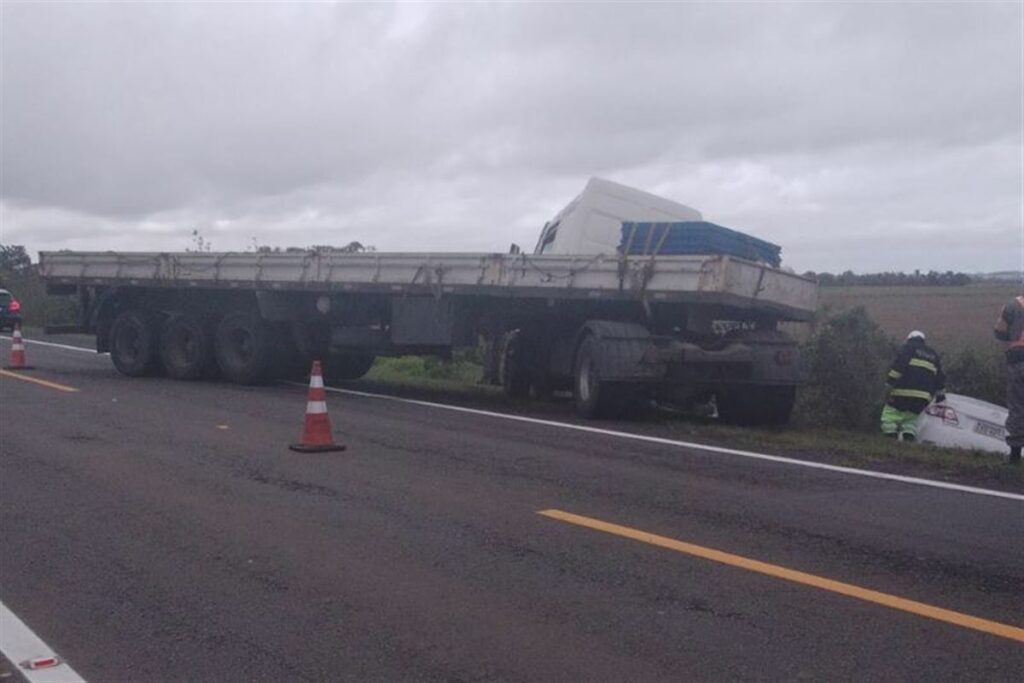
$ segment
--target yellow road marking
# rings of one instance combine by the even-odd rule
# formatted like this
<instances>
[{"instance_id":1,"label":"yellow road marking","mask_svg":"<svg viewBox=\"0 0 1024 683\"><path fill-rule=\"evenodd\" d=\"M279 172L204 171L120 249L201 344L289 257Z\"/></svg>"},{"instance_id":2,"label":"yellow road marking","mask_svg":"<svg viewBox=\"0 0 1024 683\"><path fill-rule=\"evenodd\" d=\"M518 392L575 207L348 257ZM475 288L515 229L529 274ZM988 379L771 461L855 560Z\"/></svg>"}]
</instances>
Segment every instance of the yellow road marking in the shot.
<instances>
[{"instance_id":1,"label":"yellow road marking","mask_svg":"<svg viewBox=\"0 0 1024 683\"><path fill-rule=\"evenodd\" d=\"M36 384L57 390L70 393L79 392L79 389L65 385L44 380L0 369L0 376L8 377Z\"/></svg>"},{"instance_id":2,"label":"yellow road marking","mask_svg":"<svg viewBox=\"0 0 1024 683\"><path fill-rule=\"evenodd\" d=\"M911 613L1024 643L1024 629L933 606L919 602L798 571L733 554L578 515L558 510L551 509L538 511L540 515L561 521L623 537L713 561L801 584L810 586Z\"/></svg>"}]
</instances>

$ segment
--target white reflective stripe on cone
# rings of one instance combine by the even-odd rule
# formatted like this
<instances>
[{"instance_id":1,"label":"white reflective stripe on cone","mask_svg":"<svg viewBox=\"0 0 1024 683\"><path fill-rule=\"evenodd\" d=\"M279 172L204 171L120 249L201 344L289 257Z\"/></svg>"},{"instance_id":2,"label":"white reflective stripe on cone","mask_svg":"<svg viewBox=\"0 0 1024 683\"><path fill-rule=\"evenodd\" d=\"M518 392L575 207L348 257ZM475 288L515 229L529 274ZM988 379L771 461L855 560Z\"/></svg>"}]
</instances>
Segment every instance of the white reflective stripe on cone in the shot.
<instances>
[{"instance_id":1,"label":"white reflective stripe on cone","mask_svg":"<svg viewBox=\"0 0 1024 683\"><path fill-rule=\"evenodd\" d=\"M327 407L325 401L310 401L307 403L307 407L306 414L321 414L327 412Z\"/></svg>"},{"instance_id":2,"label":"white reflective stripe on cone","mask_svg":"<svg viewBox=\"0 0 1024 683\"><path fill-rule=\"evenodd\" d=\"M312 375L310 381L310 388L323 388L324 386L323 380L321 375Z\"/></svg>"}]
</instances>

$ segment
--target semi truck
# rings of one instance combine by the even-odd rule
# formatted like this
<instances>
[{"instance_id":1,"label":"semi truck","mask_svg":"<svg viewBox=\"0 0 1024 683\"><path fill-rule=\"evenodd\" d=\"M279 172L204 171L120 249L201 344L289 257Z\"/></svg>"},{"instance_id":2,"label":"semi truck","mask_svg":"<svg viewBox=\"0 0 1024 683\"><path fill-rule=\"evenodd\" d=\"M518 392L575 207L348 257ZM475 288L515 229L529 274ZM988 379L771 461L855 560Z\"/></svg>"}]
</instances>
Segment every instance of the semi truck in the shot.
<instances>
[{"instance_id":1,"label":"semi truck","mask_svg":"<svg viewBox=\"0 0 1024 683\"><path fill-rule=\"evenodd\" d=\"M490 350L495 379L510 396L545 398L556 392L571 392L577 411L586 418L630 416L655 400L675 405L714 404L721 419L730 423L776 425L788 421L801 375L797 343L779 324L811 320L816 307L817 283L778 267L778 246L705 222L698 211L655 195L604 180L592 179L583 192L543 227L534 251L528 255L514 245L507 253L440 253L344 252L330 248L224 252L98 252L48 251L40 254L40 269L50 295L77 296L78 321L72 328L96 334L96 351L108 352L117 371L132 377L161 373L180 381L217 377L243 385L303 375L313 359L321 359L328 383L362 378L378 356L427 355L449 358L455 348L484 346Z\"/></svg>"}]
</instances>

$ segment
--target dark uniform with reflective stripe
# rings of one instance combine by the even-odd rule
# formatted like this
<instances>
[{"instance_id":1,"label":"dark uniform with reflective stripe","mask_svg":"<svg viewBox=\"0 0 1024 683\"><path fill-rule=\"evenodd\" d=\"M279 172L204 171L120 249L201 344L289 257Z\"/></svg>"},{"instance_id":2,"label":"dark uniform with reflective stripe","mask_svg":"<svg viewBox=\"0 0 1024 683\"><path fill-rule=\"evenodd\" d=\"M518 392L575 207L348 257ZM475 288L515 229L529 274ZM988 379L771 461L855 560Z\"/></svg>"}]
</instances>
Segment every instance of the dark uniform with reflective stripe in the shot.
<instances>
[{"instance_id":1,"label":"dark uniform with reflective stripe","mask_svg":"<svg viewBox=\"0 0 1024 683\"><path fill-rule=\"evenodd\" d=\"M1011 462L1020 463L1020 450L1024 443L1024 296L1020 296L1004 307L993 331L998 339L1009 342L1006 352L1008 381L1007 390L1007 405L1009 412L1005 425L1007 432L1007 442L1011 449Z\"/></svg>"},{"instance_id":2,"label":"dark uniform with reflective stripe","mask_svg":"<svg viewBox=\"0 0 1024 683\"><path fill-rule=\"evenodd\" d=\"M888 374L887 381L891 388L888 403L899 410L921 413L936 396L944 398L945 386L945 378L938 353L925 344L921 338L911 338L903 345Z\"/></svg>"},{"instance_id":3,"label":"dark uniform with reflective stripe","mask_svg":"<svg viewBox=\"0 0 1024 683\"><path fill-rule=\"evenodd\" d=\"M890 386L889 397L881 418L881 430L887 434L914 437L916 432L915 425L917 417L934 399L941 401L945 399L945 378L939 354L928 346L922 338L911 338L905 342L887 375L887 382Z\"/></svg>"}]
</instances>

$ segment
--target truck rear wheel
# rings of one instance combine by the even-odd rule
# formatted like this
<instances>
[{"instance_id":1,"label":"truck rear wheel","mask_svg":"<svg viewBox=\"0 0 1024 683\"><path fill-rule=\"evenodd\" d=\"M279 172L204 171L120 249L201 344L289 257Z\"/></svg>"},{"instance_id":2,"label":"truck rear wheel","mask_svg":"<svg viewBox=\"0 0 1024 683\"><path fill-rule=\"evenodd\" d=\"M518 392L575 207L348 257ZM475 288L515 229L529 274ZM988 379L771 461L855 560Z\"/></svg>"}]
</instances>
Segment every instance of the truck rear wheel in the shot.
<instances>
[{"instance_id":1,"label":"truck rear wheel","mask_svg":"<svg viewBox=\"0 0 1024 683\"><path fill-rule=\"evenodd\" d=\"M158 324L154 315L137 309L121 312L115 319L110 330L110 355L115 368L121 373L128 376L141 376L154 373L159 367Z\"/></svg>"},{"instance_id":2,"label":"truck rear wheel","mask_svg":"<svg viewBox=\"0 0 1024 683\"><path fill-rule=\"evenodd\" d=\"M796 386L759 386L739 385L722 389L716 393L716 403L721 421L726 423L744 426L781 426L789 421L795 401Z\"/></svg>"},{"instance_id":3,"label":"truck rear wheel","mask_svg":"<svg viewBox=\"0 0 1024 683\"><path fill-rule=\"evenodd\" d=\"M161 328L160 341L160 356L168 375L175 379L184 380L194 380L208 374L211 368L215 365L213 336L207 326L194 316L187 314L176 314L168 318Z\"/></svg>"},{"instance_id":4,"label":"truck rear wheel","mask_svg":"<svg viewBox=\"0 0 1024 683\"><path fill-rule=\"evenodd\" d=\"M266 380L275 348L269 325L255 314L242 312L236 312L225 316L218 325L215 334L215 355L217 363L225 378L235 383L244 384L255 384Z\"/></svg>"},{"instance_id":5,"label":"truck rear wheel","mask_svg":"<svg viewBox=\"0 0 1024 683\"><path fill-rule=\"evenodd\" d=\"M610 382L601 378L596 359L598 341L592 336L586 336L577 350L574 376L574 395L577 412L583 417L590 418L638 417L642 414L648 402L642 386L628 382Z\"/></svg>"},{"instance_id":6,"label":"truck rear wheel","mask_svg":"<svg viewBox=\"0 0 1024 683\"><path fill-rule=\"evenodd\" d=\"M364 376L371 368L375 360L375 355L367 353L347 353L343 354L331 354L324 361L324 377L328 383L358 379Z\"/></svg>"}]
</instances>

